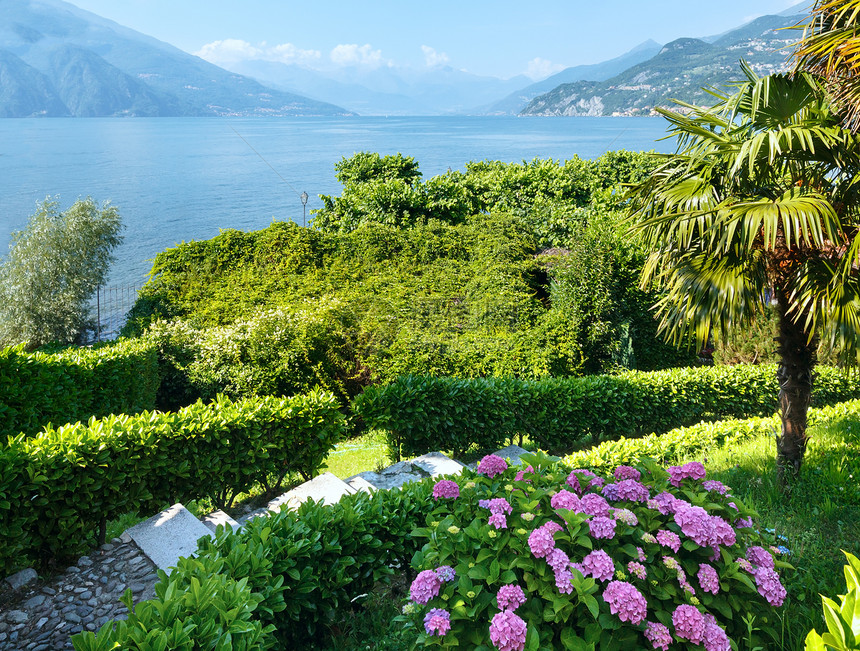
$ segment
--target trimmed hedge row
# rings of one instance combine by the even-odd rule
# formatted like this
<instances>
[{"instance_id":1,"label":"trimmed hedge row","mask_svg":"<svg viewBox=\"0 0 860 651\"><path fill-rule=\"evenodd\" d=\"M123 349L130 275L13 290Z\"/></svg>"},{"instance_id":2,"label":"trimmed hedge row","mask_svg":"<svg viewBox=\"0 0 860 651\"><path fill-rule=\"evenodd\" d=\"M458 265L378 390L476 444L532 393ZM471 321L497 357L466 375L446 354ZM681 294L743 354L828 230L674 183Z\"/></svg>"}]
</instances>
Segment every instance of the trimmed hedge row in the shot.
<instances>
[{"instance_id":1,"label":"trimmed hedge row","mask_svg":"<svg viewBox=\"0 0 860 651\"><path fill-rule=\"evenodd\" d=\"M346 435L345 419L333 394L314 392L289 398L259 398L233 402L224 397L208 404L200 402L173 413L145 412L135 416L123 415L47 429L34 437L16 436L0 452L0 568L9 571L31 562L78 553L97 536L103 538L105 521L128 512L159 510L166 503L208 496L220 507L229 504L234 496L260 481L267 487L277 488L287 472L298 472L308 479L317 473L329 451Z\"/></svg>"},{"instance_id":2,"label":"trimmed hedge row","mask_svg":"<svg viewBox=\"0 0 860 651\"><path fill-rule=\"evenodd\" d=\"M298 510L255 519L239 532L220 530L215 539L201 539L197 559L183 559L169 577L161 571L155 599L133 607L130 593L124 598L131 614L127 621L109 622L96 634L87 632L72 637L76 651L108 651L115 648L168 649L209 649L230 633L234 650L255 651L270 648L309 648L330 625L340 622L338 614L355 596L368 592L375 581L393 573L390 567L408 567L411 556L420 549L425 540L411 537L414 529L425 526L433 508L432 487L439 477L405 485L403 489L345 496L334 507L307 501ZM698 425L657 436L603 443L587 453L575 453L560 462L568 468L593 467L609 471L617 465L652 456L665 463L755 436L778 425L778 418L755 418L750 420ZM811 422L860 415L860 400L810 412Z\"/></svg>"},{"instance_id":3,"label":"trimmed hedge row","mask_svg":"<svg viewBox=\"0 0 860 651\"><path fill-rule=\"evenodd\" d=\"M0 350L0 440L22 433L33 434L49 423L63 423L85 421L94 416L100 418L110 414L133 413L154 409L156 392L159 384L158 351L154 342L138 339L97 345L90 348L65 348L53 353L36 352L26 353L22 345Z\"/></svg>"},{"instance_id":4,"label":"trimmed hedge row","mask_svg":"<svg viewBox=\"0 0 860 651\"><path fill-rule=\"evenodd\" d=\"M777 409L778 388L775 365L755 366L717 366L570 378L552 378L534 381L505 378L464 379L405 375L387 386L369 387L353 401L353 409L369 427L387 430L392 454L415 455L442 448L460 455L473 444L484 450L498 447L519 434L526 434L545 449L556 451L567 449L576 442L662 432L704 421L772 415ZM814 407L860 397L860 382L856 376L849 376L831 367L819 367L813 397Z\"/></svg>"}]
</instances>

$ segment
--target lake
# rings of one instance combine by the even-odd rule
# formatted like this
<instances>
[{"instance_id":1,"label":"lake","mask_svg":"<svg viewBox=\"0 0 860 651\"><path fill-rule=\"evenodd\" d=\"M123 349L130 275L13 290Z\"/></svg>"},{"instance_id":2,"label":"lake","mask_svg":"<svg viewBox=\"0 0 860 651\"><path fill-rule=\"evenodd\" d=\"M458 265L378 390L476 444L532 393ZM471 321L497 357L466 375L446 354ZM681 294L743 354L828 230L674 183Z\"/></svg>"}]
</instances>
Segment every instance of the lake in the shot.
<instances>
[{"instance_id":1,"label":"lake","mask_svg":"<svg viewBox=\"0 0 860 651\"><path fill-rule=\"evenodd\" d=\"M117 250L109 281L113 285L142 285L156 253L179 242L212 238L222 229L254 230L266 227L274 219L304 222L300 193L308 192L307 216L322 205L318 194L339 194L341 189L334 177L334 164L360 150L414 156L426 179L450 168L463 170L468 161L489 159L516 162L538 158L565 160L575 155L592 159L611 149L673 151L673 141L656 141L666 135L666 121L658 118L440 117L359 117L351 118L312 118L0 119L0 256L7 251L11 233L24 227L38 200L57 195L63 209L80 197L91 196L98 201L109 200L120 209L126 227L124 244Z\"/></svg>"}]
</instances>

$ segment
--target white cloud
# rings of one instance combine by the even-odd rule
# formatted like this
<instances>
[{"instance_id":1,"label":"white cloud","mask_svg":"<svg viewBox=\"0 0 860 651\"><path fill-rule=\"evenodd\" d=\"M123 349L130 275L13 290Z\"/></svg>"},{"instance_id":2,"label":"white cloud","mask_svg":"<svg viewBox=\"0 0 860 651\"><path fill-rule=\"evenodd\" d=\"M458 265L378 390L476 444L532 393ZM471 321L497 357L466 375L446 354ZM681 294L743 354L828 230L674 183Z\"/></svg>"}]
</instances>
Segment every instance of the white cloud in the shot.
<instances>
[{"instance_id":1,"label":"white cloud","mask_svg":"<svg viewBox=\"0 0 860 651\"><path fill-rule=\"evenodd\" d=\"M224 39L207 44L193 54L217 65L227 65L247 60L259 59L290 64L307 64L321 59L321 53L316 50L302 50L289 43L272 46L262 42L258 47L240 39Z\"/></svg>"},{"instance_id":2,"label":"white cloud","mask_svg":"<svg viewBox=\"0 0 860 651\"><path fill-rule=\"evenodd\" d=\"M443 66L449 62L449 58L447 54L438 52L430 46L422 45L421 49L424 55L426 67L432 67Z\"/></svg>"},{"instance_id":3,"label":"white cloud","mask_svg":"<svg viewBox=\"0 0 860 651\"><path fill-rule=\"evenodd\" d=\"M543 79L551 75L564 69L565 65L555 64L548 60L537 57L529 61L525 75L534 80L538 80Z\"/></svg>"},{"instance_id":4,"label":"white cloud","mask_svg":"<svg viewBox=\"0 0 860 651\"><path fill-rule=\"evenodd\" d=\"M384 65L391 65L391 62L383 59L381 50L374 50L371 45L367 44L360 46L356 44L339 44L331 50L330 57L331 61L337 65L344 66L360 66L372 68L377 68Z\"/></svg>"}]
</instances>

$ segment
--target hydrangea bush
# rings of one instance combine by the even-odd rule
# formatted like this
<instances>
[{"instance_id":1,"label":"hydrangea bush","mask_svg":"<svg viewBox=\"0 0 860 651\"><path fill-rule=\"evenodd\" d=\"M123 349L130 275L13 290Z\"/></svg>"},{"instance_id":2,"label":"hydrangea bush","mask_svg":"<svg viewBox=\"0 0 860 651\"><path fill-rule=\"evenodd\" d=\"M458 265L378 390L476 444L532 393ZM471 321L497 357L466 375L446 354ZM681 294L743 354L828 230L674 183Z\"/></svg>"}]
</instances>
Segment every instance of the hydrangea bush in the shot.
<instances>
[{"instance_id":1,"label":"hydrangea bush","mask_svg":"<svg viewBox=\"0 0 860 651\"><path fill-rule=\"evenodd\" d=\"M505 651L649 649L697 649L727 651L744 643L768 648L776 638L774 611L787 597L777 570L791 567L780 559L780 552L753 527L754 514L720 482L706 480L704 467L696 462L666 469L647 459L636 467L620 466L607 478L581 468L568 473L554 458L541 453L523 456L527 467L513 468L497 456L489 455L480 462L476 473L466 470L461 478L440 480L433 493L435 504L425 526L412 534L427 541L412 561L416 576L401 620L418 629L419 645ZM755 612L757 631L752 635L742 618Z\"/></svg>"}]
</instances>

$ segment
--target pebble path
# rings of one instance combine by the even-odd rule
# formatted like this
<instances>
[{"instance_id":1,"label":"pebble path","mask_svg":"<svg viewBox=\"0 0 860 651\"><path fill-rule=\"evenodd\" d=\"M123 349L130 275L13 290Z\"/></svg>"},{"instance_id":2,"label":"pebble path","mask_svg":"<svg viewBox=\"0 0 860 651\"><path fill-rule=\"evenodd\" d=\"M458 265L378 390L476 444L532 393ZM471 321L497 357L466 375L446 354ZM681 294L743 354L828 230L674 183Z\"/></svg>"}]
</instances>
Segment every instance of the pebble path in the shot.
<instances>
[{"instance_id":1,"label":"pebble path","mask_svg":"<svg viewBox=\"0 0 860 651\"><path fill-rule=\"evenodd\" d=\"M123 619L127 617L127 609L119 600L127 588L131 589L135 603L153 597L157 578L155 566L132 541L125 543L116 538L86 556L81 557L76 564L48 582L38 584L0 605L0 651L47 651L73 649L70 636L83 631L96 631L109 619Z\"/></svg>"}]
</instances>

